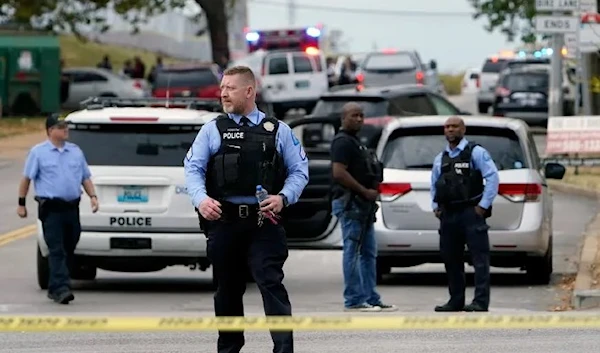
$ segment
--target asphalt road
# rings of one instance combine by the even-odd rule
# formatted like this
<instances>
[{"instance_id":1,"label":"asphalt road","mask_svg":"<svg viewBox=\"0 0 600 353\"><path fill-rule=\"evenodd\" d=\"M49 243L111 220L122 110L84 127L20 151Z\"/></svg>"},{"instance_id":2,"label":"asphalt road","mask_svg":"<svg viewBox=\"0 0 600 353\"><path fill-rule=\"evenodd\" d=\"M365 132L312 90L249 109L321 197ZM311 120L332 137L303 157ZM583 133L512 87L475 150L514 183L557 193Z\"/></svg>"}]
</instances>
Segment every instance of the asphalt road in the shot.
<instances>
[{"instance_id":1,"label":"asphalt road","mask_svg":"<svg viewBox=\"0 0 600 353\"><path fill-rule=\"evenodd\" d=\"M156 273L140 274L127 274L99 271L99 279L92 283L75 283L76 299L69 307L52 304L38 287L35 278L35 238L30 237L0 246L0 280L3 284L0 293L0 314L11 315L28 314L163 315L212 315L213 298L209 286L209 273L173 268ZM564 330L550 332L534 330L499 331L425 331L334 333L296 333L297 352L437 352L442 351L479 352L484 349L495 352L597 352L598 339L597 332ZM563 275L574 273L578 246L586 225L596 213L596 202L589 199L556 193L554 197L555 272L554 283L549 286L530 286L518 270L492 270L492 312L503 313L545 311L559 305L563 293L558 285ZM0 352L214 352L215 335L211 333L85 334L58 333L54 334L0 334ZM286 282L296 315L317 315L340 314L342 303L341 253L329 251L292 251L286 266ZM395 269L387 284L378 287L383 299L400 307L400 313L431 313L434 306L448 300L442 265L425 265L407 269ZM32 223L37 212L31 207L29 220L19 220L14 213L18 181L22 168L21 161L0 161L0 193L6 196L0 199L0 234ZM246 352L267 352L271 350L268 333L248 333ZM245 299L246 314L262 315L262 301L255 285L249 285ZM467 299L473 294L470 287Z\"/></svg>"}]
</instances>

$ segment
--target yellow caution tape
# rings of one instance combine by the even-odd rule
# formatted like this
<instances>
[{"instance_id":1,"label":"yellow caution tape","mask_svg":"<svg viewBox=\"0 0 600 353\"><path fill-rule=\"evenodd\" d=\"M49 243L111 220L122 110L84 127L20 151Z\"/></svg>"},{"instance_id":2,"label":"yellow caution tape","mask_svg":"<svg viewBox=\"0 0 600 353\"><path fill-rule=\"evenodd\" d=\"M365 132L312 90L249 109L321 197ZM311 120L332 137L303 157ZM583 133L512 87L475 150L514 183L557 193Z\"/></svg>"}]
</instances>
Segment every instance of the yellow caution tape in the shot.
<instances>
[{"instance_id":1,"label":"yellow caution tape","mask_svg":"<svg viewBox=\"0 0 600 353\"><path fill-rule=\"evenodd\" d=\"M570 314L495 315L485 313L448 316L444 315L436 316L380 316L350 317L346 316L332 317L183 317L89 317L82 316L66 317L42 316L0 316L0 332L33 332L48 331L79 332L172 331L256 330L339 331L356 330L377 330L490 329L545 329L568 328L600 328L600 315Z\"/></svg>"}]
</instances>

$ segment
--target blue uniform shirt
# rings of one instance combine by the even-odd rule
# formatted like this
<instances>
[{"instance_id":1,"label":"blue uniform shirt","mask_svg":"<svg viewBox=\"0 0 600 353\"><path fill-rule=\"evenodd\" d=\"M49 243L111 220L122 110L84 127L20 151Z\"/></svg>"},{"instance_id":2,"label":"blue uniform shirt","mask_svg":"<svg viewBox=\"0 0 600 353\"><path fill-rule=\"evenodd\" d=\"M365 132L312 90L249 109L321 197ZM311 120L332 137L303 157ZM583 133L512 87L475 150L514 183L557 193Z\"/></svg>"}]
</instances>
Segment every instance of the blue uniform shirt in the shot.
<instances>
[{"instance_id":1,"label":"blue uniform shirt","mask_svg":"<svg viewBox=\"0 0 600 353\"><path fill-rule=\"evenodd\" d=\"M70 142L66 142L63 148L58 148L48 141L38 144L31 149L27 157L24 170L24 176L34 182L35 194L40 197L51 198L58 198L67 201L75 200L81 196L82 192L82 182L92 177L87 162L83 153L78 146Z\"/></svg>"},{"instance_id":2,"label":"blue uniform shirt","mask_svg":"<svg viewBox=\"0 0 600 353\"><path fill-rule=\"evenodd\" d=\"M207 196L205 183L208 160L220 149L221 137L217 129L216 119L209 122L202 127L183 161L187 191L194 206L198 207ZM277 150L282 154L288 175L282 190L266 190L272 195L280 193L285 195L290 205L296 203L308 182L308 161L306 153L290 127L280 120L277 135ZM254 204L258 202L254 196L232 196L225 200L234 203ZM253 125L257 125L265 118L265 114L255 108L247 117ZM239 124L242 116L228 113L229 117Z\"/></svg>"},{"instance_id":3,"label":"blue uniform shirt","mask_svg":"<svg viewBox=\"0 0 600 353\"><path fill-rule=\"evenodd\" d=\"M485 180L485 184L482 198L478 205L485 209L489 208L492 204L494 199L498 193L499 180L497 167L486 149L480 146L476 146L472 151L471 160L473 168L480 171ZM432 209L434 210L438 207L437 203L433 201L436 195L435 184L441 174L441 164L443 151L435 157L432 170L431 179L431 191ZM467 139L463 138L456 148L452 150L446 145L446 150L451 158L457 157L464 149L468 143Z\"/></svg>"}]
</instances>

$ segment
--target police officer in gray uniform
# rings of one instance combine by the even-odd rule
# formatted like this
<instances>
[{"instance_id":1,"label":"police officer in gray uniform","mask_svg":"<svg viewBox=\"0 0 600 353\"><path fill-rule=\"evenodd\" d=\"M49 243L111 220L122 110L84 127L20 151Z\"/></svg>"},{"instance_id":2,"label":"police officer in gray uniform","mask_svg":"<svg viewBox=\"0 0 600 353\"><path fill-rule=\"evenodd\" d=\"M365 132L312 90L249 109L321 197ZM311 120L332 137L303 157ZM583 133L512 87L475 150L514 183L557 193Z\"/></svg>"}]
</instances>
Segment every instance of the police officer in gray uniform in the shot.
<instances>
[{"instance_id":1,"label":"police officer in gray uniform","mask_svg":"<svg viewBox=\"0 0 600 353\"><path fill-rule=\"evenodd\" d=\"M308 181L308 159L304 150L288 125L259 111L256 106L256 82L254 74L248 67L240 66L224 70L221 86L221 99L226 113L203 126L184 160L186 186L194 207L198 209L207 237L207 254L213 268L213 275L217 283L214 306L216 316L244 316L243 297L246 287L246 269L249 267L263 298L265 315L290 316L293 310L286 289L282 282L284 276L283 267L288 255L286 233L278 218L267 218L280 213L284 207L296 203ZM220 331L217 346L218 353L239 353L245 342L243 332ZM274 353L294 353L292 332L273 331ZM259 204L256 194L258 184L270 194Z\"/></svg>"},{"instance_id":2,"label":"police officer in gray uniform","mask_svg":"<svg viewBox=\"0 0 600 353\"><path fill-rule=\"evenodd\" d=\"M47 118L46 122L47 140L34 146L30 151L25 162L24 175L20 183L17 214L22 218L27 217L26 199L31 181L34 181L35 198L38 203L38 217L42 223L45 241L48 247L49 253L48 259L50 273L48 287L48 297L58 303L67 304L74 299L70 284L70 273L69 268L73 262L73 254L80 236L79 206L82 186L90 198L92 211L96 212L98 208L98 202L88 166L83 153L77 145L66 141L68 137L68 126L54 114Z\"/></svg>"}]
</instances>

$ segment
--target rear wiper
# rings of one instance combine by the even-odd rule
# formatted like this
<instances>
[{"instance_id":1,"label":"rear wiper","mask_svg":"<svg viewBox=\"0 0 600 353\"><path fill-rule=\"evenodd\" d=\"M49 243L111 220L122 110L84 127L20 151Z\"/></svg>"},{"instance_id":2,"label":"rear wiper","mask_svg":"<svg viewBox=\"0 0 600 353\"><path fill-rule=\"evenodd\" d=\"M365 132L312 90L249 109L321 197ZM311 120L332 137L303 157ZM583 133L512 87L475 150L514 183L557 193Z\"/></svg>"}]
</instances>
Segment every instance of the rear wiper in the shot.
<instances>
[{"instance_id":1,"label":"rear wiper","mask_svg":"<svg viewBox=\"0 0 600 353\"><path fill-rule=\"evenodd\" d=\"M431 164L421 164L409 165L404 168L408 169L422 169L429 168L429 169L433 168L433 164L429 163Z\"/></svg>"}]
</instances>

